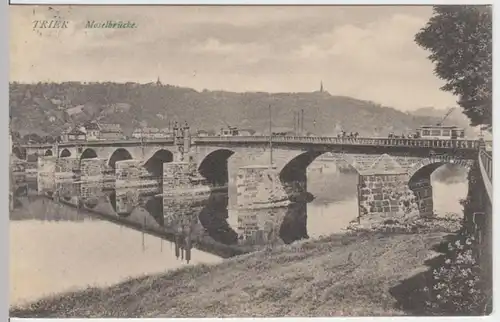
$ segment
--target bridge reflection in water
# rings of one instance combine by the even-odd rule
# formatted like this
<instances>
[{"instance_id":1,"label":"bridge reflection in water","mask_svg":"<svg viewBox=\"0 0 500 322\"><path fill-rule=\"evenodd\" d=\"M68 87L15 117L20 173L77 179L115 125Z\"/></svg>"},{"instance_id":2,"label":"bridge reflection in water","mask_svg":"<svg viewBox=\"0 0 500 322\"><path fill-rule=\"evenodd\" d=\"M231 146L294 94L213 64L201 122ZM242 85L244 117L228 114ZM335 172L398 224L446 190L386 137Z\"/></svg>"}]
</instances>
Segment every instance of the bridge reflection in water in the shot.
<instances>
[{"instance_id":1,"label":"bridge reflection in water","mask_svg":"<svg viewBox=\"0 0 500 322\"><path fill-rule=\"evenodd\" d=\"M72 172L56 172L53 180L45 181L35 189L41 194L48 196L59 203L74 207L81 213L86 213L175 243L178 257L190 261L192 247L224 258L254 250L268 244L278 244L289 243L312 236L318 237L318 230L325 234L337 233L358 216L358 205L355 197L358 183L358 174L340 174L335 171L327 178L328 173L307 174L312 183L322 181L322 185L314 184L307 189L321 198L321 191L328 191L327 195L334 195L345 201L355 198L346 208L338 208L327 211L330 216L323 216L314 209L317 202L308 206L315 215L308 219L307 208L310 195L299 196L286 206L266 209L232 209L236 204L237 187L227 185L222 182L211 183L189 176L189 184L183 184L182 179L174 178L176 188L169 191L163 191L162 179L149 174L131 182L122 179L122 183L115 179L114 170L99 176L83 176L72 168ZM315 218L321 218L326 223L319 223ZM316 227L307 227L307 221Z\"/></svg>"},{"instance_id":2,"label":"bridge reflection in water","mask_svg":"<svg viewBox=\"0 0 500 322\"><path fill-rule=\"evenodd\" d=\"M257 249L268 244L277 244L290 243L297 240L308 238L306 225L307 221L307 206L305 202L295 202L285 207L264 209L229 209L228 186L200 186L190 189L159 193L158 189L132 187L114 188L110 185L103 185L103 181L79 181L71 176L64 180L60 178L53 188L40 191L64 207L75 207L80 213L84 213L141 231L170 241L174 243L177 257L188 262L191 260L191 249L194 248L223 257L228 257ZM74 220L79 220L77 216Z\"/></svg>"}]
</instances>

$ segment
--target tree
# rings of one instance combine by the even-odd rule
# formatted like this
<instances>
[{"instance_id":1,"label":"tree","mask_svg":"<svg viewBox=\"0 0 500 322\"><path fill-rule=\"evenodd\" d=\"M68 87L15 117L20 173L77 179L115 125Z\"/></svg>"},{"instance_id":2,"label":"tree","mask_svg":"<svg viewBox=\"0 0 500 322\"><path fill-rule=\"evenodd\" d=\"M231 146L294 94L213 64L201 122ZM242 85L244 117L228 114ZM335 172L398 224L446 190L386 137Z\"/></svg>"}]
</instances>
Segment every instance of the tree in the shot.
<instances>
[{"instance_id":1,"label":"tree","mask_svg":"<svg viewBox=\"0 0 500 322\"><path fill-rule=\"evenodd\" d=\"M29 133L31 134L27 134L23 137L23 141L26 143L43 143L43 138L38 135L39 134L33 133Z\"/></svg>"},{"instance_id":2,"label":"tree","mask_svg":"<svg viewBox=\"0 0 500 322\"><path fill-rule=\"evenodd\" d=\"M470 120L472 126L481 125L490 130L492 125L492 11L491 6L453 5L455 6L434 6L434 14L424 28L415 36L415 40L418 45L432 52L428 58L435 64L435 72L437 76L447 82L441 89L450 92L459 97L458 104L463 108L463 112Z\"/></svg>"},{"instance_id":3,"label":"tree","mask_svg":"<svg viewBox=\"0 0 500 322\"><path fill-rule=\"evenodd\" d=\"M55 143L56 140L51 136L45 136L43 140L44 143L48 143L50 144Z\"/></svg>"}]
</instances>

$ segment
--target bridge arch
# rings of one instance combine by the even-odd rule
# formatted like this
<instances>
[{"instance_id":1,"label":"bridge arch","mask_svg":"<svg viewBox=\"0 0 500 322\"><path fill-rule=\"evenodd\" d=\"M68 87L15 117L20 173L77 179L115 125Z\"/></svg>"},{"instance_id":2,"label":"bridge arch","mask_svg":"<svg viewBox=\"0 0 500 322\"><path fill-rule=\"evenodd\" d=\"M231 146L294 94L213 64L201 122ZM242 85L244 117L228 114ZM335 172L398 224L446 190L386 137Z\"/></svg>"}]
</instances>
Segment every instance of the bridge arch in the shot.
<instances>
[{"instance_id":1,"label":"bridge arch","mask_svg":"<svg viewBox=\"0 0 500 322\"><path fill-rule=\"evenodd\" d=\"M116 168L116 162L121 161L127 160L131 160L133 158L132 157L131 153L127 150L123 148L117 148L111 155L108 160L108 165L112 167L112 168Z\"/></svg>"},{"instance_id":2,"label":"bridge arch","mask_svg":"<svg viewBox=\"0 0 500 322\"><path fill-rule=\"evenodd\" d=\"M408 187L414 193L416 205L421 216L432 216L434 213L434 194L432 180L432 174L444 165L454 165L464 169L468 173L474 161L470 160L457 159L450 157L443 156L443 157L428 158L421 160L411 167L408 172L409 176Z\"/></svg>"},{"instance_id":3,"label":"bridge arch","mask_svg":"<svg viewBox=\"0 0 500 322\"><path fill-rule=\"evenodd\" d=\"M97 158L97 153L94 149L88 148L86 148L82 153L80 157L80 159L88 159Z\"/></svg>"},{"instance_id":4,"label":"bridge arch","mask_svg":"<svg viewBox=\"0 0 500 322\"><path fill-rule=\"evenodd\" d=\"M228 160L235 152L229 149L218 149L211 152L203 158L199 164L198 169L199 173L212 185L222 185L227 184L229 180L228 167Z\"/></svg>"},{"instance_id":5,"label":"bridge arch","mask_svg":"<svg viewBox=\"0 0 500 322\"><path fill-rule=\"evenodd\" d=\"M163 202L162 198L152 197L151 197L147 199L143 208L155 221L160 227L164 227L163 203Z\"/></svg>"},{"instance_id":6,"label":"bridge arch","mask_svg":"<svg viewBox=\"0 0 500 322\"><path fill-rule=\"evenodd\" d=\"M65 148L65 149L62 150L60 154L60 157L70 157L72 155L70 151L71 150L69 150Z\"/></svg>"},{"instance_id":7,"label":"bridge arch","mask_svg":"<svg viewBox=\"0 0 500 322\"><path fill-rule=\"evenodd\" d=\"M51 149L47 150L44 154L44 156L53 156L53 153Z\"/></svg>"},{"instance_id":8,"label":"bridge arch","mask_svg":"<svg viewBox=\"0 0 500 322\"><path fill-rule=\"evenodd\" d=\"M170 151L165 149L161 149L154 152L154 154L145 161L144 166L154 177L163 177L163 164L168 162L172 162L174 158L173 153Z\"/></svg>"},{"instance_id":9,"label":"bridge arch","mask_svg":"<svg viewBox=\"0 0 500 322\"><path fill-rule=\"evenodd\" d=\"M439 157L427 158L421 160L415 164L409 169L408 173L411 179L417 172L427 167L426 174L428 170L432 175L432 172L441 166L445 164L456 164L461 166L468 170L470 169L473 164L473 160L470 160L452 157L444 156Z\"/></svg>"},{"instance_id":10,"label":"bridge arch","mask_svg":"<svg viewBox=\"0 0 500 322\"><path fill-rule=\"evenodd\" d=\"M301 153L285 163L279 174L281 182L288 182L302 181L306 180L306 170L309 165L318 157L325 152L314 152L312 151L310 152Z\"/></svg>"},{"instance_id":11,"label":"bridge arch","mask_svg":"<svg viewBox=\"0 0 500 322\"><path fill-rule=\"evenodd\" d=\"M294 156L283 163L281 168L278 166L280 181L289 197L297 193L307 192L307 167L319 157L329 152L330 151L306 151ZM355 158L342 153L335 153L331 152L333 159L333 161L339 172L352 172L359 174L359 170L357 166Z\"/></svg>"}]
</instances>

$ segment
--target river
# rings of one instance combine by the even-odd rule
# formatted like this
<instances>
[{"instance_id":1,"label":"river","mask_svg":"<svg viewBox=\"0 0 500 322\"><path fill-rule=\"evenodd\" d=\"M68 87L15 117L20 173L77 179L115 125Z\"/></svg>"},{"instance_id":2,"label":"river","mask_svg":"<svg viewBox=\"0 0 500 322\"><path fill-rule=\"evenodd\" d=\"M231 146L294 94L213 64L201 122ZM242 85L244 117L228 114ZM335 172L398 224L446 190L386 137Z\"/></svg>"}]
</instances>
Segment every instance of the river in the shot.
<instances>
[{"instance_id":1,"label":"river","mask_svg":"<svg viewBox=\"0 0 500 322\"><path fill-rule=\"evenodd\" d=\"M56 204L48 199L36 198L24 198L22 207L18 207L11 213L10 230L10 297L11 305L32 301L51 294L80 289L90 286L104 286L114 284L129 278L149 274L159 273L178 268L185 265L194 265L198 263L216 263L222 261L220 257L193 249L191 263L176 259L171 243L149 235L89 216L73 208ZM311 175L307 187L317 198L307 205L307 233L311 239L341 231L357 216L356 179L352 176L342 181L341 185L325 178L327 174ZM434 208L439 215L448 212L461 213L461 207L458 201L467 194L467 183L463 181L450 184L441 183L433 180ZM230 211L228 221L233 228L236 223L231 223L232 216Z\"/></svg>"}]
</instances>

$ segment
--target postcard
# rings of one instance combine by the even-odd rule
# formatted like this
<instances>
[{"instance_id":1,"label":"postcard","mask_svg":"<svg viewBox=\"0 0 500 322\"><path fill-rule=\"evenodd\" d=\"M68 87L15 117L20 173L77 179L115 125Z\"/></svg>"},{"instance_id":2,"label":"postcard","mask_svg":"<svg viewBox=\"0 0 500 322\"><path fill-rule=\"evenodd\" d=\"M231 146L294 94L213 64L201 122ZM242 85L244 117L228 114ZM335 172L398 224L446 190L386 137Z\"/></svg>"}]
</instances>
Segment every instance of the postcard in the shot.
<instances>
[{"instance_id":1,"label":"postcard","mask_svg":"<svg viewBox=\"0 0 500 322\"><path fill-rule=\"evenodd\" d=\"M332 317L415 316L489 316L493 310L492 275L492 172L492 7L483 5L427 6L331 6L10 5L10 73L9 96L10 120L10 226L10 318Z\"/></svg>"}]
</instances>

